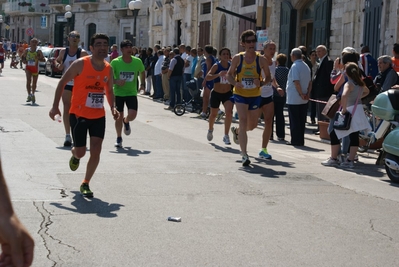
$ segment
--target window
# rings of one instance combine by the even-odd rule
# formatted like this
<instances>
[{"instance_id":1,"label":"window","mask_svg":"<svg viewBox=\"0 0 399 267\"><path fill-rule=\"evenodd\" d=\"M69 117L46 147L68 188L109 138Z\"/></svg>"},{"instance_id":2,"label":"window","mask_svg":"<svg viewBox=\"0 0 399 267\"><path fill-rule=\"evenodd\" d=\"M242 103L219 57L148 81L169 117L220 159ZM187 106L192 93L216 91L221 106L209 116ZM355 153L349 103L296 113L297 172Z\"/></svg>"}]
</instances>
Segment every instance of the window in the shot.
<instances>
[{"instance_id":1,"label":"window","mask_svg":"<svg viewBox=\"0 0 399 267\"><path fill-rule=\"evenodd\" d=\"M209 2L205 3L203 3L201 7L201 14L210 14L211 12L211 3Z\"/></svg>"},{"instance_id":2,"label":"window","mask_svg":"<svg viewBox=\"0 0 399 267\"><path fill-rule=\"evenodd\" d=\"M243 0L243 6L242 4L243 7L247 6L254 5L256 4L256 0Z\"/></svg>"}]
</instances>

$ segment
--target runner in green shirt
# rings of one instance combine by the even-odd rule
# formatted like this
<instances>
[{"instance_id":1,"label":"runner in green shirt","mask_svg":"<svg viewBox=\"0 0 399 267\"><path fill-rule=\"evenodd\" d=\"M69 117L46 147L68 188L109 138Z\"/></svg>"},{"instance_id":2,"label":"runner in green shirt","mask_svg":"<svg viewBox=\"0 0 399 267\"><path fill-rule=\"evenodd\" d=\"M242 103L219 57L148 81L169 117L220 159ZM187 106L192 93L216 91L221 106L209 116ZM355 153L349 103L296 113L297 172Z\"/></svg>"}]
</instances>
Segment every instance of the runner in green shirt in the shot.
<instances>
[{"instance_id":1,"label":"runner in green shirt","mask_svg":"<svg viewBox=\"0 0 399 267\"><path fill-rule=\"evenodd\" d=\"M120 114L119 119L116 120L115 125L117 136L115 147L122 148L122 127L124 127L124 133L127 135L131 134L131 130L129 122L134 120L137 116L138 104L137 98L138 86L138 75L141 74L140 80L145 82L145 71L144 66L141 60L132 55L132 44L130 40L123 40L120 45L122 55L114 59L110 63L113 69L114 77L114 84L113 88L115 97L115 105ZM125 103L128 110L127 116L123 116L123 114ZM145 88L145 84L142 83L140 88Z\"/></svg>"}]
</instances>

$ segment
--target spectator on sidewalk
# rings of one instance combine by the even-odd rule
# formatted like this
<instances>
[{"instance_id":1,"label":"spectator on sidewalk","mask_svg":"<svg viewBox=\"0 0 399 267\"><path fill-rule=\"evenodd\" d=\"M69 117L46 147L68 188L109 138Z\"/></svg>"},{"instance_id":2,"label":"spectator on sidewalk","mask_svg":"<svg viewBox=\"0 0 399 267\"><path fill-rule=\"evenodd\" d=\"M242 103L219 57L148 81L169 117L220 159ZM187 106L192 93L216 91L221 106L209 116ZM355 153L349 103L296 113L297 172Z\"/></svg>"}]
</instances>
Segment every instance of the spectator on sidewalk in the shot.
<instances>
[{"instance_id":1,"label":"spectator on sidewalk","mask_svg":"<svg viewBox=\"0 0 399 267\"><path fill-rule=\"evenodd\" d=\"M284 108L286 101L286 88L289 69L285 66L287 61L287 56L284 54L278 54L276 58L276 64L277 64L275 72L275 78L276 82L282 90L276 90L279 88L275 88L273 96L274 106L274 119L276 127L276 134L279 141L285 141L285 127Z\"/></svg>"},{"instance_id":2,"label":"spectator on sidewalk","mask_svg":"<svg viewBox=\"0 0 399 267\"><path fill-rule=\"evenodd\" d=\"M184 101L187 102L191 99L191 96L187 87L186 82L191 80L191 74L192 70L193 58L191 54L191 47L186 45L185 50L186 55L184 59L185 62L184 67L183 80L182 84L183 96Z\"/></svg>"},{"instance_id":3,"label":"spectator on sidewalk","mask_svg":"<svg viewBox=\"0 0 399 267\"><path fill-rule=\"evenodd\" d=\"M363 68L364 72L366 75L367 76L371 76L373 80L374 79L378 73L378 65L376 59L371 56L369 48L366 44L366 46L363 46L361 50L360 61Z\"/></svg>"},{"instance_id":4,"label":"spectator on sidewalk","mask_svg":"<svg viewBox=\"0 0 399 267\"><path fill-rule=\"evenodd\" d=\"M319 60L319 66L314 76L312 84L312 92L314 89L314 94L315 99L326 103L334 91L334 87L330 80L330 75L333 68L333 61L328 57L327 52L327 48L323 45L319 45L316 49L316 53ZM325 121L327 120L321 113L324 108L326 104L318 102L316 104L316 113L318 121ZM319 130L315 130L315 134L319 134Z\"/></svg>"},{"instance_id":5,"label":"spectator on sidewalk","mask_svg":"<svg viewBox=\"0 0 399 267\"><path fill-rule=\"evenodd\" d=\"M384 55L378 58L378 66L379 72L375 79L374 80L374 84L381 88L381 92L387 91L389 89L396 84L398 80L398 76L397 72L393 69L392 65L392 61L391 57L387 55Z\"/></svg>"},{"instance_id":6,"label":"spectator on sidewalk","mask_svg":"<svg viewBox=\"0 0 399 267\"><path fill-rule=\"evenodd\" d=\"M169 84L168 73L170 62L173 57L172 55L171 57L171 49L172 48L168 47L164 49L164 55L165 57L161 67L162 77L163 98L165 104L169 104L169 93L170 89Z\"/></svg>"},{"instance_id":7,"label":"spectator on sidewalk","mask_svg":"<svg viewBox=\"0 0 399 267\"><path fill-rule=\"evenodd\" d=\"M287 142L286 145L300 146L304 146L304 137L308 102L311 90L311 73L310 69L302 59L302 51L298 48L294 48L291 52L291 60L293 64L288 74L287 89L287 102L289 118L291 141Z\"/></svg>"},{"instance_id":8,"label":"spectator on sidewalk","mask_svg":"<svg viewBox=\"0 0 399 267\"><path fill-rule=\"evenodd\" d=\"M205 63L205 57L203 48L199 47L197 49L197 58L198 56L197 62L194 73L194 77L197 78L197 88L203 88L202 85L204 79L203 76L202 65L204 61Z\"/></svg>"},{"instance_id":9,"label":"spectator on sidewalk","mask_svg":"<svg viewBox=\"0 0 399 267\"><path fill-rule=\"evenodd\" d=\"M173 110L175 106L176 102L177 104L181 103L181 92L180 90L181 86L184 67L184 61L181 57L179 53L179 49L175 48L173 51L174 56L170 63L168 73L170 92L170 102L168 106L165 110Z\"/></svg>"},{"instance_id":10,"label":"spectator on sidewalk","mask_svg":"<svg viewBox=\"0 0 399 267\"><path fill-rule=\"evenodd\" d=\"M114 43L111 49L111 52L109 56L110 57L110 61L111 61L119 56L118 49L117 45L115 44Z\"/></svg>"},{"instance_id":11,"label":"spectator on sidewalk","mask_svg":"<svg viewBox=\"0 0 399 267\"><path fill-rule=\"evenodd\" d=\"M162 74L161 70L162 68L162 64L165 58L163 50L158 50L157 55L158 55L158 59L155 65L154 70L155 81L154 88L154 95L153 99L155 100L158 99L162 99L163 97L162 78Z\"/></svg>"},{"instance_id":12,"label":"spectator on sidewalk","mask_svg":"<svg viewBox=\"0 0 399 267\"><path fill-rule=\"evenodd\" d=\"M153 57L153 49L149 47L146 51L147 56L145 59L144 64L146 72L146 82L145 80L146 87L145 92L144 94L149 96L151 95L152 83L153 70L151 66L152 65Z\"/></svg>"}]
</instances>

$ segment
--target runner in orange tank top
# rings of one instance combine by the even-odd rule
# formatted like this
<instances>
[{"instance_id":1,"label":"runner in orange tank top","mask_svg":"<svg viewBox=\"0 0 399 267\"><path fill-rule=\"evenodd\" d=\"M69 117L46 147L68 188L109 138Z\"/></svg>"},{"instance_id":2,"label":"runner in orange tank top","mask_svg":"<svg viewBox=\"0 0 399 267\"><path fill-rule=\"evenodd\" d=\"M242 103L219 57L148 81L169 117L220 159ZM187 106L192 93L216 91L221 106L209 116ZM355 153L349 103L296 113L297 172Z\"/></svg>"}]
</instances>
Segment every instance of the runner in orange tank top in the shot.
<instances>
[{"instance_id":1,"label":"runner in orange tank top","mask_svg":"<svg viewBox=\"0 0 399 267\"><path fill-rule=\"evenodd\" d=\"M109 37L104 34L98 33L93 35L90 41L90 49L93 55L80 58L74 61L63 75L58 84L55 94L53 106L49 113L50 118L54 120L55 115L61 115L59 108L59 103L65 86L68 81L74 79L74 87L72 93L70 113L70 123L74 146L72 149L72 156L69 162L71 170L75 171L79 166L80 159L85 155L86 151L87 131L90 135L90 157L88 161L85 177L80 187L81 194L86 197L93 197L93 193L89 187L89 183L99 163L102 144L105 132L105 124L104 95L106 95L108 103L111 109L114 119L119 119L119 114L114 105L113 82L113 72L111 66L104 60L108 55Z\"/></svg>"}]
</instances>

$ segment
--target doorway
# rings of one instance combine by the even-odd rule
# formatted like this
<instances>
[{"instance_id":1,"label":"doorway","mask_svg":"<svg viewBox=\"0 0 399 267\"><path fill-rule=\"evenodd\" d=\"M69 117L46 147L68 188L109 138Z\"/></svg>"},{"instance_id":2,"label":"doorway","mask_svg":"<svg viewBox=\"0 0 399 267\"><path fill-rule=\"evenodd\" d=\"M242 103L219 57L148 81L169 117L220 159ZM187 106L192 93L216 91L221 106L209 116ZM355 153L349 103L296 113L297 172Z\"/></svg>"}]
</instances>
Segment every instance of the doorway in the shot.
<instances>
[{"instance_id":1,"label":"doorway","mask_svg":"<svg viewBox=\"0 0 399 267\"><path fill-rule=\"evenodd\" d=\"M177 20L176 23L176 44L179 45L181 44L181 38L182 32L181 28L182 24L182 20Z\"/></svg>"},{"instance_id":2,"label":"doorway","mask_svg":"<svg viewBox=\"0 0 399 267\"><path fill-rule=\"evenodd\" d=\"M309 52L315 48L312 43L313 41L313 31L314 11L314 7L315 1L311 1L303 8L301 13L300 30L300 41L299 39L300 44L298 45L302 45L306 47Z\"/></svg>"}]
</instances>

